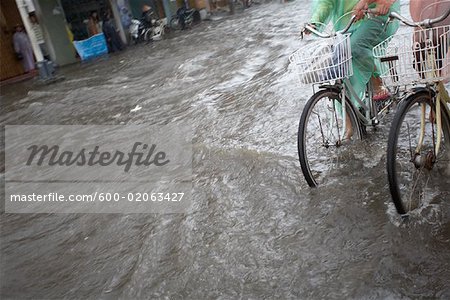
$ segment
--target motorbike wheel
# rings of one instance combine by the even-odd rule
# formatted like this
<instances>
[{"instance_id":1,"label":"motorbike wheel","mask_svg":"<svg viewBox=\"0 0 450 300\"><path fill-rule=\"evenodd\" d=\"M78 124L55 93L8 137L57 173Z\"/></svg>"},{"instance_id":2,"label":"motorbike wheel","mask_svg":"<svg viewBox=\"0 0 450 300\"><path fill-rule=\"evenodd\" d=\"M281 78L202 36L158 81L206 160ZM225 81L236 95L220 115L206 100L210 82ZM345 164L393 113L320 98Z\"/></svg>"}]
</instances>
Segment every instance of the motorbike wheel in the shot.
<instances>
[{"instance_id":1,"label":"motorbike wheel","mask_svg":"<svg viewBox=\"0 0 450 300\"><path fill-rule=\"evenodd\" d=\"M179 18L176 16L172 18L170 22L170 28L176 30L181 30L181 25L179 21Z\"/></svg>"},{"instance_id":2,"label":"motorbike wheel","mask_svg":"<svg viewBox=\"0 0 450 300\"><path fill-rule=\"evenodd\" d=\"M153 30L151 29L145 29L147 30L143 33L144 41L148 43L148 42L152 41L153 35Z\"/></svg>"},{"instance_id":3,"label":"motorbike wheel","mask_svg":"<svg viewBox=\"0 0 450 300\"><path fill-rule=\"evenodd\" d=\"M167 26L163 25L160 25L160 30L161 38L165 37L164 36L167 32Z\"/></svg>"},{"instance_id":4,"label":"motorbike wheel","mask_svg":"<svg viewBox=\"0 0 450 300\"><path fill-rule=\"evenodd\" d=\"M164 26L160 25L159 26L154 28L153 31L152 40L155 41L162 40L164 35Z\"/></svg>"}]
</instances>

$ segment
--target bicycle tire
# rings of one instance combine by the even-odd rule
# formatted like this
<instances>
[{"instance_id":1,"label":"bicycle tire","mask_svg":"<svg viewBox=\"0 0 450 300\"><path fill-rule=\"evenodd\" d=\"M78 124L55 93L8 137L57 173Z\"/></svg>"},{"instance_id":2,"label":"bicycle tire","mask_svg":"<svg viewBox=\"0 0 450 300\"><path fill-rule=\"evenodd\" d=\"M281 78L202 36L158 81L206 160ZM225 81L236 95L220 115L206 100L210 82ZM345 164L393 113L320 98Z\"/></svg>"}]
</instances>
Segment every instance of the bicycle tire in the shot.
<instances>
[{"instance_id":1,"label":"bicycle tire","mask_svg":"<svg viewBox=\"0 0 450 300\"><path fill-rule=\"evenodd\" d=\"M439 176L439 170L449 165L450 151L450 118L445 107L441 107L442 131L442 139L440 153L429 171L427 163L433 159L427 157L427 154L432 152L435 135L428 130L428 134L431 134L431 147L427 142L428 140L426 132L424 136L424 142L420 152L417 157L417 145L415 149L412 144L413 139L417 139L419 135L417 129L420 128L421 121L417 117L417 113L421 115L421 112L415 112L414 110L419 108L413 106L425 105L425 122L429 122L425 125L425 130L430 128L434 130L435 123L430 121L429 112L427 112L427 106L435 111L436 108L432 101L433 97L429 91L421 91L410 96L401 103L394 117L389 134L387 152L387 169L389 186L391 197L397 211L401 215L406 215L412 210L423 205L426 197L425 193L428 189L429 185L435 185L435 188L439 186L439 178L433 180L435 176ZM401 156L405 156L405 160L400 161ZM408 184L414 189L409 191ZM425 177L423 180L418 177L423 175ZM416 134L411 133L416 129ZM421 182L425 183L422 188Z\"/></svg>"},{"instance_id":2,"label":"bicycle tire","mask_svg":"<svg viewBox=\"0 0 450 300\"><path fill-rule=\"evenodd\" d=\"M353 106L347 98L346 101L346 109L349 119L353 127L353 134L352 139L347 141L347 143L342 143L340 134L344 134L343 129L339 130L339 121L336 107L342 103L339 92L329 89L323 89L314 94L307 102L303 110L299 123L297 141L298 154L302 172L307 182L310 187L317 187L320 181L326 180L326 176L320 179L322 172L316 170L313 166L320 166L324 154L328 152L328 148L334 148L339 149L362 139L362 134L361 127ZM321 113L314 111L315 108L320 109L318 106L321 100L332 100L331 105L325 110L333 110L330 117L335 119L337 125L334 132L328 128L332 137L338 140L328 143L328 137L325 138L322 123L322 115L324 122L327 112ZM323 143L321 148L308 153L308 149L313 141L317 141L317 137L308 138L309 124L314 124L311 118L313 114L318 118L319 131ZM314 128L311 132L315 134ZM327 149L323 151L322 147ZM337 142L341 142L339 146ZM315 153L318 156L314 157ZM335 151L339 152L340 150Z\"/></svg>"}]
</instances>

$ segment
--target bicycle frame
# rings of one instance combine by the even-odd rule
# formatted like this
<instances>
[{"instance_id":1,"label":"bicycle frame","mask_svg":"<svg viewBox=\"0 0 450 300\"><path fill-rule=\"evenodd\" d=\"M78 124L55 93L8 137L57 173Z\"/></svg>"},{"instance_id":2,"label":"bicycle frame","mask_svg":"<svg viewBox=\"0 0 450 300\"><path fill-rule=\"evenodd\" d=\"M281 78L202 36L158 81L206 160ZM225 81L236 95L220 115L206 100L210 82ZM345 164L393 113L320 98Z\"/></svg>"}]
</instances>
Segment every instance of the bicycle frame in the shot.
<instances>
[{"instance_id":1,"label":"bicycle frame","mask_svg":"<svg viewBox=\"0 0 450 300\"><path fill-rule=\"evenodd\" d=\"M356 93L349 81L347 77L343 79L339 79L333 84L328 85L341 91L341 99L346 102L346 90L348 90L353 101L349 101L353 107L360 122L366 126L374 126L378 124L380 119L391 106L403 98L409 92L406 92L402 95L400 95L400 90L397 86L390 100L380 109L376 109L373 99L373 88L370 82L367 85L366 91L364 99L361 99ZM450 10L443 15L434 19L428 19L421 22L414 23L406 19L397 13L391 13L388 22L386 22L386 27L392 20L397 19L409 26L420 26L431 27L432 24L442 21L450 15ZM438 98L436 113L439 139L441 137L441 130L442 128L440 110L441 103L440 98ZM325 34L318 31L313 27L308 24L307 23L302 31L302 38L305 30L313 33L321 37L330 37L331 35ZM440 90L438 90L438 97L442 94L447 101L448 96L443 85L437 85ZM344 29L339 32L346 33L355 20L355 16L352 16L351 20ZM354 101L362 108L364 109L365 114L361 113L359 109L356 109ZM344 104L342 111L344 117L346 113L346 108ZM438 152L440 144L440 139L437 146L436 144L436 155ZM374 12L370 10L366 13L370 16L374 14ZM421 135L423 140L424 125L422 125ZM319 88L327 86L324 83L320 83ZM395 78L398 74L390 74ZM444 102L443 104L448 111L448 108ZM315 93L314 83L313 85L313 92ZM436 60L430 63L436 64ZM422 124L425 123L422 116ZM344 121L345 127L346 129L346 121ZM435 57L433 55L428 57Z\"/></svg>"},{"instance_id":2,"label":"bicycle frame","mask_svg":"<svg viewBox=\"0 0 450 300\"><path fill-rule=\"evenodd\" d=\"M446 103L450 101L450 97L442 81L441 81L428 86L427 89L433 90L436 95L435 105L435 109L436 117L435 115L436 127L437 134L436 141L434 152L435 157L438 156L441 144L442 132L442 127L441 108L443 107L447 112L450 116L450 109ZM422 104L422 111L420 120L421 124L420 128L419 141L415 151L416 154L420 153L422 147L425 134L426 112L426 107Z\"/></svg>"},{"instance_id":3,"label":"bicycle frame","mask_svg":"<svg viewBox=\"0 0 450 300\"><path fill-rule=\"evenodd\" d=\"M379 111L377 109L373 100L373 87L370 81L366 86L365 98L361 99L352 86L348 78L341 79L343 80L338 80L333 84L331 83L328 85L322 83L313 85L313 93L316 93L315 85L320 89L332 87L331 88L339 90L341 95L341 99L347 99L347 94L351 100L347 102L353 107L360 123L365 126L375 126L379 124L380 120L386 115L388 110L403 97L398 96L398 90L383 106ZM347 128L346 107L344 104L341 109L344 122L344 126L343 135ZM364 114L360 111L354 101L364 110Z\"/></svg>"},{"instance_id":4,"label":"bicycle frame","mask_svg":"<svg viewBox=\"0 0 450 300\"><path fill-rule=\"evenodd\" d=\"M435 152L434 154L436 158L439 153L440 145L441 144L442 130L441 108L441 104L447 111L449 114L449 109L445 102L450 102L450 98L446 89L442 81L441 81L436 84L435 89L437 91L436 96L436 116L437 138L437 142L435 146ZM422 146L422 143L425 132L425 125L424 127L425 120L424 115L425 113L422 108L421 124L420 141L419 145ZM428 56L428 62L435 66L437 63L435 54L433 49L433 54ZM416 151L416 153L421 150L419 147ZM430 76L434 76L437 74L430 74Z\"/></svg>"},{"instance_id":5,"label":"bicycle frame","mask_svg":"<svg viewBox=\"0 0 450 300\"><path fill-rule=\"evenodd\" d=\"M442 81L438 81L426 85L426 88L431 91L436 95L434 104L435 108L435 117L437 133L436 140L436 144L434 148L434 156L437 157L439 153L441 143L442 133L442 125L441 110L441 106L446 110L449 115L450 111L446 103L450 101L450 97ZM425 134L426 113L426 109L425 105L422 105L420 121L421 123L420 128L419 141L417 146L415 150L415 154L419 154L422 147ZM437 66L435 52L434 48L428 56L427 54L427 64L431 66ZM434 72L427 73L425 77L434 78L439 77L435 70ZM436 67L433 69L437 69ZM430 115L432 111L431 109Z\"/></svg>"},{"instance_id":6,"label":"bicycle frame","mask_svg":"<svg viewBox=\"0 0 450 300\"><path fill-rule=\"evenodd\" d=\"M316 28L317 24L305 24L301 34L312 33L322 38L330 39L317 47L297 50L288 58L294 67L301 84L311 84L314 94L307 102L300 118L297 143L299 159L303 174L310 187L317 187L329 170L333 170L333 162L341 153L333 149L349 145L344 151L351 150L351 146L363 137L367 126L377 126L392 107L400 103L400 109L394 118L395 125L391 127L388 146L388 168L390 188L398 211L403 213L402 205L396 202L401 200L395 173L396 153L397 141L404 118L413 104L418 104L413 111L416 115L412 120L408 117L405 130L409 131L410 124L414 131L415 150L411 144L411 134L409 151L405 151L404 162L413 163L416 169L426 168L430 170L436 162L437 153L447 150L448 142L440 142L443 136L447 137L449 108L445 102L449 98L441 81L445 78L441 72L443 66L448 66L448 61L443 65L441 53L449 53L450 44L446 42L450 38L439 36L441 48L436 44L420 35L418 40L413 40L404 33L387 38L373 47L373 57L378 61L377 72L383 81L383 85L389 88L392 95L388 100L374 101L375 82L370 80L362 94L351 84L353 73L347 64L352 62L351 46L345 47L350 37L347 31L355 20L354 15L344 30L334 33L319 32ZM415 32L429 34L426 30L431 25L440 21L450 15L450 9L446 14L438 18L419 22L411 22L396 13L390 13L388 22L397 19L412 27L428 27ZM431 125L426 117L428 113L427 105L431 105L432 116ZM410 46L405 40L410 42L420 41L419 45ZM330 160L330 168L322 165ZM426 55L437 60L431 63ZM439 166L447 161L439 159ZM442 29L436 29L433 33L440 33ZM428 131L432 140L428 142ZM324 150L319 149L321 142ZM439 131L436 135L435 128Z\"/></svg>"}]
</instances>

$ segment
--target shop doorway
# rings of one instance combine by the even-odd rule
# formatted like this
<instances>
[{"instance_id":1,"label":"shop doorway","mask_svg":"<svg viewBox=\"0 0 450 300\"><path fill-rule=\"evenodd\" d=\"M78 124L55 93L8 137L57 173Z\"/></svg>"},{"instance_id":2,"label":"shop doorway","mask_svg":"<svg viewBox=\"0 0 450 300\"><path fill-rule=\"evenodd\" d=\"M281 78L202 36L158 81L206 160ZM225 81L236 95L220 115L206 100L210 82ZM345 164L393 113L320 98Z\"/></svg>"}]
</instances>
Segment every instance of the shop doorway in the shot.
<instances>
[{"instance_id":1,"label":"shop doorway","mask_svg":"<svg viewBox=\"0 0 450 300\"><path fill-rule=\"evenodd\" d=\"M13 45L13 35L15 31L14 26L18 24L22 24L21 18L14 0L1 0L0 5L0 54L1 58L0 63L0 80L4 80L13 77L23 74L24 70L19 60L17 59Z\"/></svg>"},{"instance_id":2,"label":"shop doorway","mask_svg":"<svg viewBox=\"0 0 450 300\"><path fill-rule=\"evenodd\" d=\"M89 38L87 23L89 19L91 12L96 11L101 20L103 15L110 12L112 17L112 11L108 0L61 0L61 5L62 5L67 22L70 26L74 39L75 40L83 40Z\"/></svg>"}]
</instances>

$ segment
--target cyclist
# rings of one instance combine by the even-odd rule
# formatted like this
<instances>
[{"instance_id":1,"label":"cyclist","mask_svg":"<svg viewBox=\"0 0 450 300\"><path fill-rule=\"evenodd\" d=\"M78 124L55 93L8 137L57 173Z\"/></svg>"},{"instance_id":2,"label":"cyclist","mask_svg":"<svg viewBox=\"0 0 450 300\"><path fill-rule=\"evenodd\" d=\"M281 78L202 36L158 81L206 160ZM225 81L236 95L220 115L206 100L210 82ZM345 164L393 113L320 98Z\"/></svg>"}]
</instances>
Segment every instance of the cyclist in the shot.
<instances>
[{"instance_id":1,"label":"cyclist","mask_svg":"<svg viewBox=\"0 0 450 300\"><path fill-rule=\"evenodd\" d=\"M398 21L393 21L387 24L389 12L399 12L400 8L399 0L313 0L313 12L310 22L316 28L332 22L336 31L341 30L348 24L352 15L355 15L358 22L354 23L348 32L351 33L350 40L352 52L353 74L349 79L352 86L360 99L364 98L367 83L371 80L375 92L373 98L376 101L383 101L388 99L390 95L386 88L383 87L381 79L376 71L375 61L372 52L373 47L395 33L399 26ZM346 122L349 126L345 135L345 139L350 139L353 133L350 122ZM369 9L375 12L376 16L369 18L364 18L364 13ZM359 106L355 100L355 105Z\"/></svg>"},{"instance_id":2,"label":"cyclist","mask_svg":"<svg viewBox=\"0 0 450 300\"><path fill-rule=\"evenodd\" d=\"M355 15L359 21L352 25L349 31L353 60L353 66L354 74L350 79L353 88L358 94L359 98L364 98L364 94L367 84L372 77L375 93L373 100L382 101L390 97L388 91L382 86L382 82L377 73L372 53L373 47L395 33L398 28L398 21L392 22L386 25L388 18L388 13L393 12L398 12L400 8L399 0L313 0L313 13L310 21L315 27L319 27L332 21L335 30L341 30L347 25L352 15ZM368 9L373 9L377 15L373 17L363 19L364 13Z\"/></svg>"}]
</instances>

